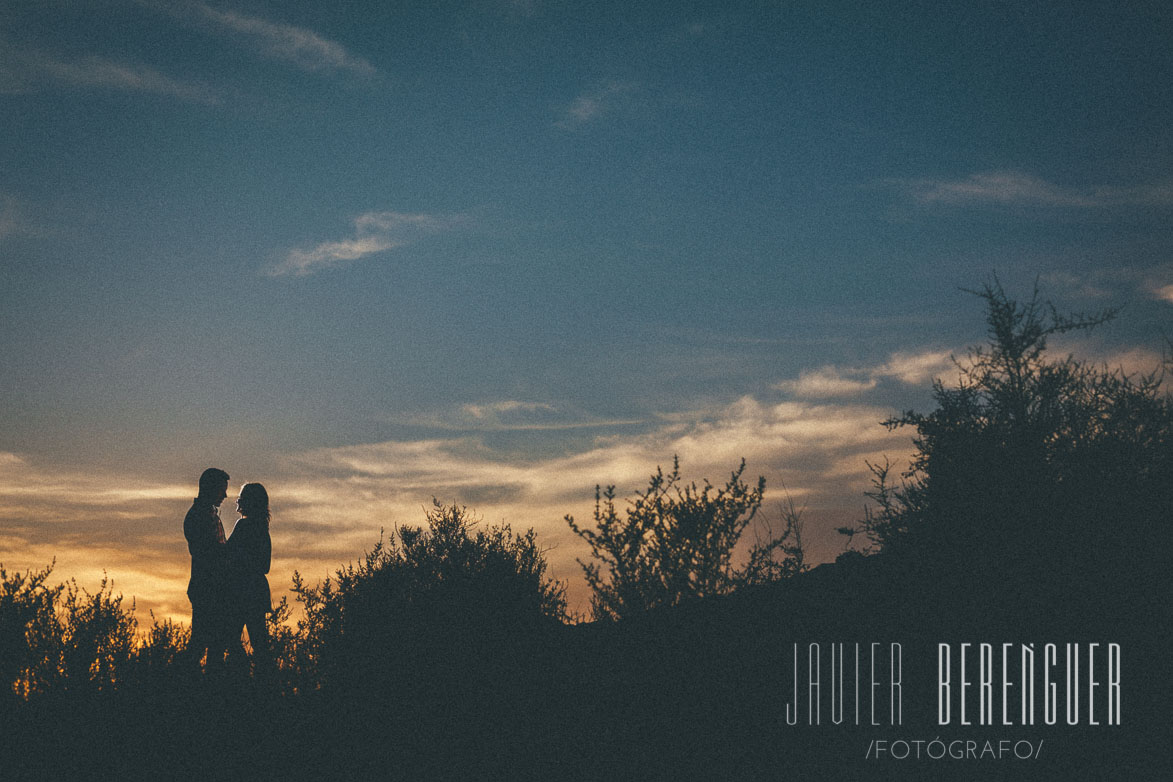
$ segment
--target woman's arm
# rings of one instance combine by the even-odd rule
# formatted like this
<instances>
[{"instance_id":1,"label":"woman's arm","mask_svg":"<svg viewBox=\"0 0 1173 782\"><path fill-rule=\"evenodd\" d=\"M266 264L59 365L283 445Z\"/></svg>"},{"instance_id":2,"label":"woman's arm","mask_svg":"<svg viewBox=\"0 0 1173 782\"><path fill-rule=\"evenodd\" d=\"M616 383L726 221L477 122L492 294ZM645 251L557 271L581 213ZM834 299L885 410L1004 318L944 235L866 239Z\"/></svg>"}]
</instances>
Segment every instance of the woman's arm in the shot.
<instances>
[{"instance_id":1,"label":"woman's arm","mask_svg":"<svg viewBox=\"0 0 1173 782\"><path fill-rule=\"evenodd\" d=\"M271 565L271 557L272 553L271 546L271 537L267 528L262 530L261 537L260 555L258 564L264 566L257 569L262 573L268 575Z\"/></svg>"}]
</instances>

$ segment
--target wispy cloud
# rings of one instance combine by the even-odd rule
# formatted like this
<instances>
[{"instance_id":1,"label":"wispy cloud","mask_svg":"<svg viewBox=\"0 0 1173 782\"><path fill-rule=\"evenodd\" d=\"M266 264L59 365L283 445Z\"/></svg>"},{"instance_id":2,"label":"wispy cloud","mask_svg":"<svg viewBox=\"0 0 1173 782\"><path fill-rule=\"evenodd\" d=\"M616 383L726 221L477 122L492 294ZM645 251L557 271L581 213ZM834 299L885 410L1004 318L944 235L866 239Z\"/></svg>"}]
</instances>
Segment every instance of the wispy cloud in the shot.
<instances>
[{"instance_id":1,"label":"wispy cloud","mask_svg":"<svg viewBox=\"0 0 1173 782\"><path fill-rule=\"evenodd\" d=\"M270 269L270 276L281 276L287 274L303 276L327 267L354 260L395 247L400 244L386 237L378 236L370 236L361 238L322 243L310 249L295 249L290 251L282 263Z\"/></svg>"},{"instance_id":2,"label":"wispy cloud","mask_svg":"<svg viewBox=\"0 0 1173 782\"><path fill-rule=\"evenodd\" d=\"M1034 175L1014 170L1001 170L989 172L975 173L961 179L925 178L892 182L905 190L916 201L923 204L1059 207L1087 209L1127 206L1173 207L1173 182L1162 182L1130 186L1112 186L1108 185L1078 188L1060 186Z\"/></svg>"},{"instance_id":3,"label":"wispy cloud","mask_svg":"<svg viewBox=\"0 0 1173 782\"><path fill-rule=\"evenodd\" d=\"M1165 286L1154 287L1151 292L1155 298L1171 303L1173 303L1173 284L1163 285Z\"/></svg>"},{"instance_id":4,"label":"wispy cloud","mask_svg":"<svg viewBox=\"0 0 1173 782\"><path fill-rule=\"evenodd\" d=\"M460 222L462 216L442 216L381 211L364 213L353 219L355 235L346 239L321 243L311 248L290 250L282 261L265 269L268 276L304 276L325 269L408 244L424 234L446 229Z\"/></svg>"},{"instance_id":5,"label":"wispy cloud","mask_svg":"<svg viewBox=\"0 0 1173 782\"><path fill-rule=\"evenodd\" d=\"M877 384L876 378L867 376L859 377L861 373L851 372L854 377L845 375L842 370L832 366L825 366L815 370L803 371L797 380L782 381L777 385L781 390L785 390L801 398L828 398L858 395L874 388Z\"/></svg>"},{"instance_id":6,"label":"wispy cloud","mask_svg":"<svg viewBox=\"0 0 1173 782\"><path fill-rule=\"evenodd\" d=\"M838 404L839 400L864 397L885 381L894 381L907 386L925 386L938 379L949 385L956 381L960 370L954 357L966 352L930 349L922 351L894 352L884 363L868 367L848 367L829 365L802 372L797 379L782 380L773 387L797 399ZM1070 354L1082 356L1094 364L1123 369L1126 373L1139 375L1158 371L1163 365L1162 355L1150 349L1141 347L1106 351L1095 341L1060 337L1049 344L1053 354ZM1166 293L1173 302L1173 286L1168 286ZM960 359L962 367L967 364L967 359Z\"/></svg>"},{"instance_id":7,"label":"wispy cloud","mask_svg":"<svg viewBox=\"0 0 1173 782\"><path fill-rule=\"evenodd\" d=\"M1114 293L1112 288L1119 287L1119 279L1122 275L1116 270L1109 270L1112 275L1104 274L1105 270L1097 270L1091 273L1078 274L1065 270L1058 270L1042 274L1039 279L1050 288L1062 291L1064 295L1077 298L1100 299L1110 298Z\"/></svg>"},{"instance_id":8,"label":"wispy cloud","mask_svg":"<svg viewBox=\"0 0 1173 782\"><path fill-rule=\"evenodd\" d=\"M1089 365L1115 372L1121 372L1138 382L1142 377L1155 376L1159 381L1159 387L1167 392L1173 391L1173 357L1160 348L1143 345L1124 346L1105 344L1093 335L1076 332L1057 336L1047 345L1052 356L1072 355Z\"/></svg>"},{"instance_id":9,"label":"wispy cloud","mask_svg":"<svg viewBox=\"0 0 1173 782\"><path fill-rule=\"evenodd\" d=\"M909 183L914 197L923 203L964 203L1037 204L1055 206L1094 206L1094 202L1084 195L1064 189L1028 174L1014 171L998 171L974 174L959 180L927 179L915 180Z\"/></svg>"},{"instance_id":10,"label":"wispy cloud","mask_svg":"<svg viewBox=\"0 0 1173 782\"><path fill-rule=\"evenodd\" d=\"M637 85L627 82L611 81L602 86L579 95L568 105L562 109L561 114L555 125L564 129L574 129L595 121L614 110L621 99L637 90Z\"/></svg>"},{"instance_id":11,"label":"wispy cloud","mask_svg":"<svg viewBox=\"0 0 1173 782\"><path fill-rule=\"evenodd\" d=\"M908 385L916 385L923 384L942 376L954 370L953 353L949 351L937 350L928 350L919 352L897 352L892 354L887 362L874 372L875 377L892 377Z\"/></svg>"},{"instance_id":12,"label":"wispy cloud","mask_svg":"<svg viewBox=\"0 0 1173 782\"><path fill-rule=\"evenodd\" d=\"M412 228L424 231L435 231L450 227L461 221L463 216L442 216L417 213L413 214L390 211L375 211L362 214L353 220L357 231L393 232Z\"/></svg>"},{"instance_id":13,"label":"wispy cloud","mask_svg":"<svg viewBox=\"0 0 1173 782\"><path fill-rule=\"evenodd\" d=\"M1155 373L1161 375L1163 368L1166 372L1162 382L1166 389L1170 389L1170 383L1173 379L1168 376L1167 371L1170 367L1170 357L1145 346L1113 350L1098 360L1110 369L1118 369L1128 375L1135 377L1146 376Z\"/></svg>"},{"instance_id":14,"label":"wispy cloud","mask_svg":"<svg viewBox=\"0 0 1173 782\"><path fill-rule=\"evenodd\" d=\"M530 402L515 400L504 400L480 404L465 404L461 406L461 410L478 419L496 416L502 414L519 412L553 412L556 408L548 403Z\"/></svg>"},{"instance_id":15,"label":"wispy cloud","mask_svg":"<svg viewBox=\"0 0 1173 782\"><path fill-rule=\"evenodd\" d=\"M218 93L206 84L173 78L145 65L91 56L78 59L66 59L44 51L7 47L0 61L0 92L18 93L35 91L53 85L90 87L120 91L149 93L168 96L191 102L214 104L220 101Z\"/></svg>"},{"instance_id":16,"label":"wispy cloud","mask_svg":"<svg viewBox=\"0 0 1173 782\"><path fill-rule=\"evenodd\" d=\"M462 433L591 430L608 430L620 427L630 427L648 423L642 419L620 418L601 418L586 414L569 406L539 402L515 400L493 401L460 404L453 409L437 411L428 414L394 415L384 419L392 423L417 429Z\"/></svg>"},{"instance_id":17,"label":"wispy cloud","mask_svg":"<svg viewBox=\"0 0 1173 782\"><path fill-rule=\"evenodd\" d=\"M196 3L189 6L198 16L217 27L253 40L265 56L289 62L301 69L312 72L331 71L347 71L362 75L372 75L377 71L367 60L348 51L342 44L328 39L309 29L225 10L220 10L204 3Z\"/></svg>"},{"instance_id":18,"label":"wispy cloud","mask_svg":"<svg viewBox=\"0 0 1173 782\"><path fill-rule=\"evenodd\" d=\"M880 381L887 379L895 380L906 385L921 385L946 374L954 367L951 351L927 350L919 352L894 352L884 364L870 367L846 367L826 366L802 372L798 379L781 381L774 387L802 399L828 399L859 396L876 388Z\"/></svg>"},{"instance_id":19,"label":"wispy cloud","mask_svg":"<svg viewBox=\"0 0 1173 782\"><path fill-rule=\"evenodd\" d=\"M600 422L585 420L561 410L557 406L547 403L516 400L503 400L491 402L461 404L450 422L453 428L474 431L523 431L562 430L600 426Z\"/></svg>"},{"instance_id":20,"label":"wispy cloud","mask_svg":"<svg viewBox=\"0 0 1173 782\"><path fill-rule=\"evenodd\" d=\"M1153 299L1173 302L1173 263L1166 262L1153 265L1136 265L1120 264L1075 272L1065 269L1043 273L1040 278L1048 287L1060 291L1064 296L1087 299L1129 301L1140 299Z\"/></svg>"}]
</instances>

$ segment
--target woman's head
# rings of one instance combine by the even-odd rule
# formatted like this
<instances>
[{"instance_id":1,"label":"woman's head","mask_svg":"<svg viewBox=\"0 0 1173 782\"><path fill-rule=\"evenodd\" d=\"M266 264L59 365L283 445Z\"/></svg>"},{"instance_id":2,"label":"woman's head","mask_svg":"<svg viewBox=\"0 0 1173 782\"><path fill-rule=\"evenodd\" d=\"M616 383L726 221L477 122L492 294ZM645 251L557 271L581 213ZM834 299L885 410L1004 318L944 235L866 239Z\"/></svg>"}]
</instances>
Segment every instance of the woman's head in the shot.
<instances>
[{"instance_id":1,"label":"woman's head","mask_svg":"<svg viewBox=\"0 0 1173 782\"><path fill-rule=\"evenodd\" d=\"M242 516L263 518L267 522L270 516L269 507L269 500L267 492L263 485L259 483L247 483L241 489L237 502L237 507Z\"/></svg>"}]
</instances>

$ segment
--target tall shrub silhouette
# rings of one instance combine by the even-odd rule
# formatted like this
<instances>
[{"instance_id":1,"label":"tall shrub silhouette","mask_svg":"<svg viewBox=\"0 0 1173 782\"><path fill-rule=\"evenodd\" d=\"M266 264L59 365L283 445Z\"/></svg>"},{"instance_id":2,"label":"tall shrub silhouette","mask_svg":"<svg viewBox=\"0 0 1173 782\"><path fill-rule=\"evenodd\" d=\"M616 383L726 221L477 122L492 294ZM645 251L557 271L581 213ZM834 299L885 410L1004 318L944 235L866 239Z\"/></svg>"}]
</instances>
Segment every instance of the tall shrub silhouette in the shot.
<instances>
[{"instance_id":1,"label":"tall shrub silhouette","mask_svg":"<svg viewBox=\"0 0 1173 782\"><path fill-rule=\"evenodd\" d=\"M55 610L55 604L64 587L60 585L53 587L46 583L53 569L51 565L41 570L10 574L0 566L0 685L5 693L25 697L45 686L56 678L58 651L60 642Z\"/></svg>"},{"instance_id":2,"label":"tall shrub silhouette","mask_svg":"<svg viewBox=\"0 0 1173 782\"><path fill-rule=\"evenodd\" d=\"M59 670L63 685L68 688L91 687L99 689L113 688L122 676L128 673L134 657L138 624L133 615L133 604L130 609L123 609L121 595L114 595L107 579L103 578L98 590L92 594L81 588L72 580L67 583L59 612L61 631L61 654Z\"/></svg>"},{"instance_id":3,"label":"tall shrub silhouette","mask_svg":"<svg viewBox=\"0 0 1173 782\"><path fill-rule=\"evenodd\" d=\"M131 682L143 668L170 664L185 639L185 632L168 622L161 625L155 623L146 639L138 639L134 607L124 607L122 595L114 594L110 583L105 577L94 594L80 588L74 580L50 586L51 565L43 569L10 575L0 567L0 682L6 691L23 698L50 691L110 690Z\"/></svg>"},{"instance_id":4,"label":"tall shrub silhouette","mask_svg":"<svg viewBox=\"0 0 1173 782\"><path fill-rule=\"evenodd\" d=\"M152 626L141 636L133 605L125 607L122 595L113 593L112 585L106 578L92 594L72 581L50 585L53 564L42 569L10 574L0 566L0 702L6 694L24 700L49 692L91 693L157 683L177 670L190 635L187 628L170 620L159 621L152 616Z\"/></svg>"},{"instance_id":5,"label":"tall shrub silhouette","mask_svg":"<svg viewBox=\"0 0 1173 782\"><path fill-rule=\"evenodd\" d=\"M743 481L744 459L723 487L716 489L706 480L702 487L681 482L678 459L674 458L672 471L666 475L658 467L646 490L636 493L622 517L615 505L615 486L597 487L593 529L579 526L571 515L564 517L571 529L591 546L591 562L579 561L592 592L592 612L596 619L615 619L696 598L727 593L739 585L783 577L804 568L801 545L801 525L792 504L786 514L786 527L782 534L754 544L744 569L734 567L734 553L744 531L759 512L765 489L765 479L760 477L753 487Z\"/></svg>"},{"instance_id":6,"label":"tall shrub silhouette","mask_svg":"<svg viewBox=\"0 0 1173 782\"><path fill-rule=\"evenodd\" d=\"M934 382L935 409L927 414L910 411L884 422L890 428L913 427L915 453L910 470L895 482L886 467L875 468L875 508L860 525L875 545L892 554L909 556L921 566L970 574L1036 574L1038 582L1065 590L1073 578L1084 581L1142 573L1168 551L1167 532L1173 482L1173 403L1161 388L1162 372L1136 376L1068 356L1054 359L1047 353L1050 336L1097 327L1116 316L1113 310L1090 316L1067 316L1040 300L1037 288L1027 302L1014 301L996 282L975 293L986 303L989 342L957 363L959 379L955 388Z\"/></svg>"},{"instance_id":7,"label":"tall shrub silhouette","mask_svg":"<svg viewBox=\"0 0 1173 782\"><path fill-rule=\"evenodd\" d=\"M146 635L138 640L135 652L135 675L144 678L157 679L187 662L184 655L190 639L190 629L186 626L167 619L161 622L152 614L152 625Z\"/></svg>"},{"instance_id":8,"label":"tall shrub silhouette","mask_svg":"<svg viewBox=\"0 0 1173 782\"><path fill-rule=\"evenodd\" d=\"M309 586L295 573L294 590L306 613L299 623L297 656L303 669L312 671L324 683L357 677L369 682L382 676L409 675L412 665L441 666L471 660L483 646L522 636L545 624L562 622L566 617L565 586L547 576L545 559L532 530L516 535L507 524L477 530L478 522L465 507L435 503L426 514L424 527L402 526L378 544L356 565L351 564L316 586Z\"/></svg>"}]
</instances>

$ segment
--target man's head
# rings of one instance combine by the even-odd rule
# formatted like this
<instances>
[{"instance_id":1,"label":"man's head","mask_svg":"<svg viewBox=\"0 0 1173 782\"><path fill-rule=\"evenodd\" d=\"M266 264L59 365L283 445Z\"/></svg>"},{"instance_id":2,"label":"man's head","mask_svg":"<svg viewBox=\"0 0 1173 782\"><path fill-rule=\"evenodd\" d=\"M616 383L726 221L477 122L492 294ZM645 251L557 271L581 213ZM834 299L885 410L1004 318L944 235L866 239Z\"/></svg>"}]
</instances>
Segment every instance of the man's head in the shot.
<instances>
[{"instance_id":1,"label":"man's head","mask_svg":"<svg viewBox=\"0 0 1173 782\"><path fill-rule=\"evenodd\" d=\"M219 505L227 495L229 476L225 471L217 468L208 468L200 475L198 497L209 501L215 505Z\"/></svg>"}]
</instances>

